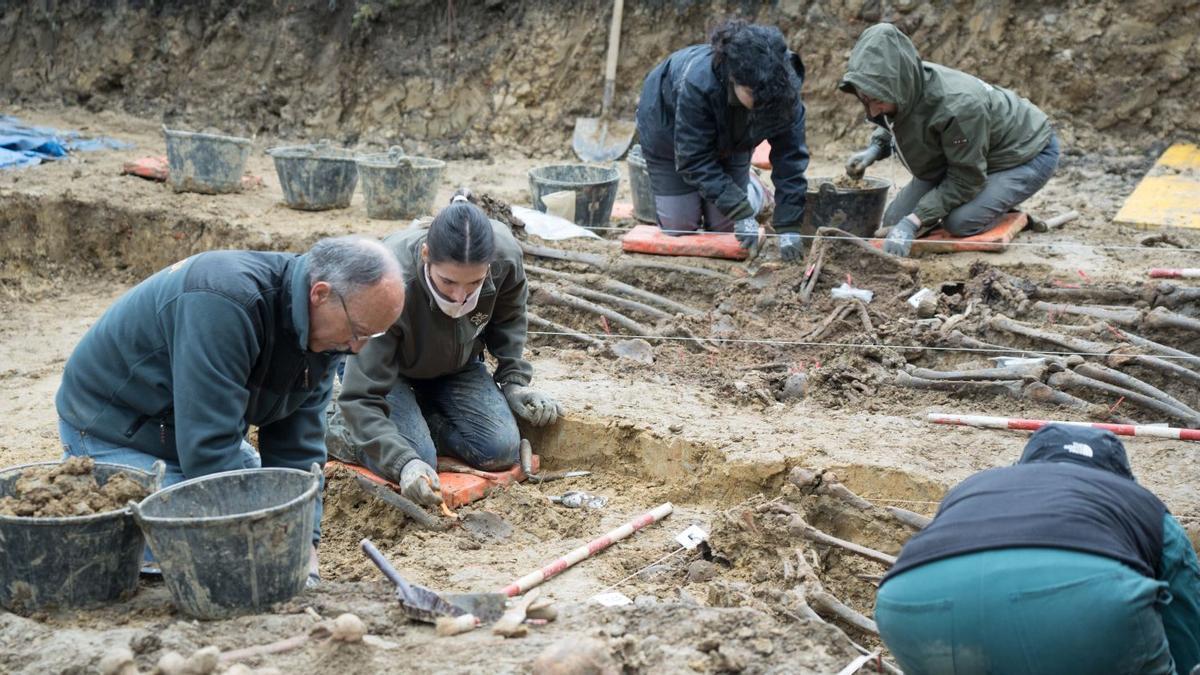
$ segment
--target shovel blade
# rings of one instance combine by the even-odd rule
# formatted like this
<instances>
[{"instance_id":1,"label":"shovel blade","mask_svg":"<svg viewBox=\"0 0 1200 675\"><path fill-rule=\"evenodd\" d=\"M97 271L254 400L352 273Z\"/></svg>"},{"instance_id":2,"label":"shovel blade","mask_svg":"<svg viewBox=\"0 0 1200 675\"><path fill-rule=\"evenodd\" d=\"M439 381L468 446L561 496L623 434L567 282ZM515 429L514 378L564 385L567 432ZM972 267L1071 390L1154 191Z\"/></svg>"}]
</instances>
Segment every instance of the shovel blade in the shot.
<instances>
[{"instance_id":1,"label":"shovel blade","mask_svg":"<svg viewBox=\"0 0 1200 675\"><path fill-rule=\"evenodd\" d=\"M443 596L449 603L462 610L475 616L481 623L486 624L494 623L502 616L505 610L508 597L502 593L472 593L470 594L447 594Z\"/></svg>"},{"instance_id":2,"label":"shovel blade","mask_svg":"<svg viewBox=\"0 0 1200 675\"><path fill-rule=\"evenodd\" d=\"M635 122L626 120L615 120L600 118L577 118L572 143L574 151L581 160L592 162L608 162L616 160L622 156L630 146L636 127Z\"/></svg>"}]
</instances>

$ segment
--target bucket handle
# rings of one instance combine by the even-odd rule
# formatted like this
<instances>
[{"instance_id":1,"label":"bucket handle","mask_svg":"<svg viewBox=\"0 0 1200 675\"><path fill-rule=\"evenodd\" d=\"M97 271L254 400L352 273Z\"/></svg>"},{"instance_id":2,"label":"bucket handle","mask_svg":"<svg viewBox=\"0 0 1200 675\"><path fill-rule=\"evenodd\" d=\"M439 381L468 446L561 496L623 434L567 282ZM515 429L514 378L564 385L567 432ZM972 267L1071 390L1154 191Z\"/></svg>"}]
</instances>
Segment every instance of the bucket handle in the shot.
<instances>
[{"instance_id":1,"label":"bucket handle","mask_svg":"<svg viewBox=\"0 0 1200 675\"><path fill-rule=\"evenodd\" d=\"M398 145L393 145L388 148L387 154L389 161L396 163L407 156L402 147Z\"/></svg>"},{"instance_id":2,"label":"bucket handle","mask_svg":"<svg viewBox=\"0 0 1200 675\"><path fill-rule=\"evenodd\" d=\"M162 489L165 478L166 467L164 460L156 460L151 467L151 472L154 476L154 479L152 483L152 492L156 492Z\"/></svg>"},{"instance_id":3,"label":"bucket handle","mask_svg":"<svg viewBox=\"0 0 1200 675\"><path fill-rule=\"evenodd\" d=\"M818 189L819 194L824 197L829 197L836 194L838 191L836 186L831 182L827 181L820 184Z\"/></svg>"},{"instance_id":4,"label":"bucket handle","mask_svg":"<svg viewBox=\"0 0 1200 675\"><path fill-rule=\"evenodd\" d=\"M146 527L144 518L138 502L133 500L129 500L126 506L130 511L138 527L144 532L146 531Z\"/></svg>"}]
</instances>

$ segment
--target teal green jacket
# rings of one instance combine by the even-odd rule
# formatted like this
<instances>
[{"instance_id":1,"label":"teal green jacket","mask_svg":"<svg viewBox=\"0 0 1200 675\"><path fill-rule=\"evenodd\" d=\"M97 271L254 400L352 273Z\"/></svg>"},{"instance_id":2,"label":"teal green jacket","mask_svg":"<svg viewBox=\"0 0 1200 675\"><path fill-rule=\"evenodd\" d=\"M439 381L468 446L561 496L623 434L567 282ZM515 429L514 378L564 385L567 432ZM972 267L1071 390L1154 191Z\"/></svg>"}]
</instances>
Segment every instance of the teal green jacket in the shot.
<instances>
[{"instance_id":1,"label":"teal green jacket","mask_svg":"<svg viewBox=\"0 0 1200 675\"><path fill-rule=\"evenodd\" d=\"M865 30L852 50L847 71L838 86L845 92L858 92L897 106L895 115L871 120L880 126L872 136L872 143L880 146L882 158L890 155L893 147L908 170L919 179L939 183L919 201L913 212L925 224L944 218L949 212L974 198L983 188L987 174L1019 166L1033 159L1049 142L1053 132L1045 114L1032 103L1007 89L990 85L968 74L922 60L910 39L892 24L878 24Z\"/></svg>"},{"instance_id":2,"label":"teal green jacket","mask_svg":"<svg viewBox=\"0 0 1200 675\"><path fill-rule=\"evenodd\" d=\"M259 448L263 466L308 470L313 462L325 463L325 409L331 397L332 381L339 356L308 351L309 319L307 257L291 254L230 251L200 253L153 275L119 298L85 334L66 364L55 404L61 418L86 434L161 458L178 461L186 478L242 468L240 445L251 424L259 427Z\"/></svg>"}]
</instances>

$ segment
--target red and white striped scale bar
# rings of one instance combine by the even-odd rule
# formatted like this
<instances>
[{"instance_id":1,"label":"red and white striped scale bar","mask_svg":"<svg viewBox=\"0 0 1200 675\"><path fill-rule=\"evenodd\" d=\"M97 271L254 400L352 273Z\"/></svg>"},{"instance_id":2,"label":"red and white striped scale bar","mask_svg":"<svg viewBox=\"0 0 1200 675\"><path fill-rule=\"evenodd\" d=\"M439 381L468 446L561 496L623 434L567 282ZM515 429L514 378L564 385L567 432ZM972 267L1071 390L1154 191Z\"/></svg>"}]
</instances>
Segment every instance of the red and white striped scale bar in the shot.
<instances>
[{"instance_id":1,"label":"red and white striped scale bar","mask_svg":"<svg viewBox=\"0 0 1200 675\"><path fill-rule=\"evenodd\" d=\"M579 547L539 569L524 576L498 591L510 597L520 595L585 559L593 555L637 531L666 517L673 511L673 504L666 502L585 545Z\"/></svg>"},{"instance_id":2,"label":"red and white striped scale bar","mask_svg":"<svg viewBox=\"0 0 1200 675\"><path fill-rule=\"evenodd\" d=\"M1200 278L1200 268L1153 268L1149 270L1149 277L1154 278Z\"/></svg>"},{"instance_id":3,"label":"red and white striped scale bar","mask_svg":"<svg viewBox=\"0 0 1200 675\"><path fill-rule=\"evenodd\" d=\"M965 415L934 413L929 413L927 417L928 421L939 424L1018 430L1034 431L1050 424L1060 424L1105 429L1121 436L1155 437L1191 441L1200 441L1200 429L1191 429L1149 425L1137 425L1041 420L974 415Z\"/></svg>"}]
</instances>

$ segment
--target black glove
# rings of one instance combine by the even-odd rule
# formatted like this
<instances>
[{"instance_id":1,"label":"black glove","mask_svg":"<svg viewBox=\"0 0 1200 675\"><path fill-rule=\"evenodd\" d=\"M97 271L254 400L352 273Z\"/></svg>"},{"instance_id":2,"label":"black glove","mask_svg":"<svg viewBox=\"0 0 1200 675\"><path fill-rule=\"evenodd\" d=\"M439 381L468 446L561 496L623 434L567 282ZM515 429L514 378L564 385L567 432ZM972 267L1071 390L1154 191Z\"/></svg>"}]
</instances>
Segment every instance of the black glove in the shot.
<instances>
[{"instance_id":1,"label":"black glove","mask_svg":"<svg viewBox=\"0 0 1200 675\"><path fill-rule=\"evenodd\" d=\"M802 237L799 233L791 232L780 234L779 238L780 256L783 261L788 262L796 262L802 260L804 256L804 246Z\"/></svg>"},{"instance_id":2,"label":"black glove","mask_svg":"<svg viewBox=\"0 0 1200 675\"><path fill-rule=\"evenodd\" d=\"M882 149L879 145L872 143L868 148L852 155L847 162L845 168L846 174L851 178L856 180L862 178L867 168L872 164L879 159Z\"/></svg>"},{"instance_id":3,"label":"black glove","mask_svg":"<svg viewBox=\"0 0 1200 675\"><path fill-rule=\"evenodd\" d=\"M740 246L745 249L749 249L759 242L759 225L757 221L752 218L746 218L736 222L734 226L734 234Z\"/></svg>"}]
</instances>

